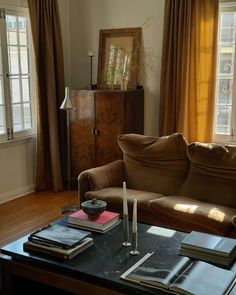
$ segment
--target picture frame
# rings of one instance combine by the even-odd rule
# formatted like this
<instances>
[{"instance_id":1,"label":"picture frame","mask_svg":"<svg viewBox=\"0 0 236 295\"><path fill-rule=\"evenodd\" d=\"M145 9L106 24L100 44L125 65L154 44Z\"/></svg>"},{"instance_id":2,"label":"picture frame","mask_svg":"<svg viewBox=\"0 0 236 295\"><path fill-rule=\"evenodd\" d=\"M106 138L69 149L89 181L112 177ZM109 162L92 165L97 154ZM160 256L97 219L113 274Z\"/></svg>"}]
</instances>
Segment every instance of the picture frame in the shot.
<instances>
[{"instance_id":1,"label":"picture frame","mask_svg":"<svg viewBox=\"0 0 236 295\"><path fill-rule=\"evenodd\" d=\"M140 26L135 28L104 29L100 30L99 41L98 67L97 78L97 88L120 88L125 81L128 89L136 89L137 85L139 62L140 51L141 35L141 30Z\"/></svg>"}]
</instances>

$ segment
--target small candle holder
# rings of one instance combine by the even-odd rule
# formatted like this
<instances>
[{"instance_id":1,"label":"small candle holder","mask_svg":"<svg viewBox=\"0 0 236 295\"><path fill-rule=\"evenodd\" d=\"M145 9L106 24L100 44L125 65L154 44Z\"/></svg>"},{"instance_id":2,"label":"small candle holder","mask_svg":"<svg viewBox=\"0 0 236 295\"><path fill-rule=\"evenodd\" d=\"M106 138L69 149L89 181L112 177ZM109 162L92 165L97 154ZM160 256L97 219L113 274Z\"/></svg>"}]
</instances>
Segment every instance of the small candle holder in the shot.
<instances>
[{"instance_id":1,"label":"small candle holder","mask_svg":"<svg viewBox=\"0 0 236 295\"><path fill-rule=\"evenodd\" d=\"M130 252L131 255L138 255L139 253L139 251L137 249L138 242L137 241L137 234L138 236L137 229L137 199L134 199L133 208L133 214L132 231L132 242L131 246L132 248Z\"/></svg>"},{"instance_id":2,"label":"small candle holder","mask_svg":"<svg viewBox=\"0 0 236 295\"><path fill-rule=\"evenodd\" d=\"M140 253L137 249L138 244L137 241L137 232L133 233L132 234L132 242L131 246L132 250L130 252L131 255L136 256L134 255L139 255Z\"/></svg>"},{"instance_id":3,"label":"small candle holder","mask_svg":"<svg viewBox=\"0 0 236 295\"><path fill-rule=\"evenodd\" d=\"M131 246L131 243L129 241L129 224L128 215L126 214L124 215L123 216L123 223L124 239L124 243L123 241L122 246L127 247Z\"/></svg>"}]
</instances>

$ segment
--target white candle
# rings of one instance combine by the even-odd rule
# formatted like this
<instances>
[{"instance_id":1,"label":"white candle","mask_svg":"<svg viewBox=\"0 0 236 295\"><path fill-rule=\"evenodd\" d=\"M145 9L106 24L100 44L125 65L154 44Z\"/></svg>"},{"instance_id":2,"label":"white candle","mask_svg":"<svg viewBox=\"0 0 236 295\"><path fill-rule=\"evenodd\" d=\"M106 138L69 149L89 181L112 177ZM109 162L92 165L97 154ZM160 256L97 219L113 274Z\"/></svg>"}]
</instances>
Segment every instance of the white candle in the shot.
<instances>
[{"instance_id":1,"label":"white candle","mask_svg":"<svg viewBox=\"0 0 236 295\"><path fill-rule=\"evenodd\" d=\"M88 52L88 56L93 57L95 55L94 52L95 51L89 50Z\"/></svg>"},{"instance_id":2,"label":"white candle","mask_svg":"<svg viewBox=\"0 0 236 295\"><path fill-rule=\"evenodd\" d=\"M137 232L137 199L134 199L133 206L133 217L132 228L132 232L135 233Z\"/></svg>"},{"instance_id":3,"label":"white candle","mask_svg":"<svg viewBox=\"0 0 236 295\"><path fill-rule=\"evenodd\" d=\"M128 215L128 211L127 200L127 195L126 186L126 182L123 182L123 215Z\"/></svg>"}]
</instances>

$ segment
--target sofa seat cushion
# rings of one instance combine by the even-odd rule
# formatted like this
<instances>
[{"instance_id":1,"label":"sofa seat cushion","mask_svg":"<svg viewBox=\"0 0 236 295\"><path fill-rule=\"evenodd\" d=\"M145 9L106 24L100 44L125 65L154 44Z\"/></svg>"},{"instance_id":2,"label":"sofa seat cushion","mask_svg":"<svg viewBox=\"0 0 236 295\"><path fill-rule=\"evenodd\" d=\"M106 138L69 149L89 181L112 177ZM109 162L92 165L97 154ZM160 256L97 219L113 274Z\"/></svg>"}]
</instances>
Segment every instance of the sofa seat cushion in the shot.
<instances>
[{"instance_id":1,"label":"sofa seat cushion","mask_svg":"<svg viewBox=\"0 0 236 295\"><path fill-rule=\"evenodd\" d=\"M188 150L187 154L191 163L188 176L185 181L181 190L180 194L186 196L203 201L229 207L236 208L236 147L230 146L225 146L218 144L213 144L193 143L188 146Z\"/></svg>"},{"instance_id":2,"label":"sofa seat cushion","mask_svg":"<svg viewBox=\"0 0 236 295\"><path fill-rule=\"evenodd\" d=\"M169 136L157 137L153 137L135 134L126 134L118 136L118 143L123 153L124 158L127 187L134 189L160 193L165 195L178 194L187 175L188 167L188 161L186 153L187 151L187 143L182 134L176 133Z\"/></svg>"},{"instance_id":3,"label":"sofa seat cushion","mask_svg":"<svg viewBox=\"0 0 236 295\"><path fill-rule=\"evenodd\" d=\"M87 199L91 199L96 198L100 200L103 200L107 202L107 209L110 210L122 213L123 211L123 189L120 187L108 187L110 188L106 188L96 191L90 191L86 192L85 197ZM142 190L127 189L128 210L129 210L130 217L132 217L133 201L135 199L137 199L138 219L139 221L143 221L142 215L146 215L144 217L148 214L149 210L148 204L150 200L156 199L164 196L161 194L151 192L141 191Z\"/></svg>"},{"instance_id":4,"label":"sofa seat cushion","mask_svg":"<svg viewBox=\"0 0 236 295\"><path fill-rule=\"evenodd\" d=\"M211 232L224 235L232 231L233 226L231 221L232 217L236 214L236 209L218 205L199 201L188 197L180 196L166 196L149 202L149 207L152 213L156 215L156 216L161 215L162 219L165 218L171 220L171 218L181 220L185 222L189 228L193 227L195 223L201 228Z\"/></svg>"}]
</instances>

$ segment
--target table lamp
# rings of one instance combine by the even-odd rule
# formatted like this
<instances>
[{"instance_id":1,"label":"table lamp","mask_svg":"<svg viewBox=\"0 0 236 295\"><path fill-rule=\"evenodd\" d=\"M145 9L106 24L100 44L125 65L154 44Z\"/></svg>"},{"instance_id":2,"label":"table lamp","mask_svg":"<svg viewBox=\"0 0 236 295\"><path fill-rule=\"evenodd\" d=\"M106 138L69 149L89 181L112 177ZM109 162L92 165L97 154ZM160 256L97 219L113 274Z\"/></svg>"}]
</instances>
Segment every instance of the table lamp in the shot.
<instances>
[{"instance_id":1,"label":"table lamp","mask_svg":"<svg viewBox=\"0 0 236 295\"><path fill-rule=\"evenodd\" d=\"M96 88L94 84L93 83L93 76L92 78L93 70L93 59L95 55L95 52L91 50L89 50L88 53L89 59L90 57L90 84L88 89L94 90Z\"/></svg>"}]
</instances>

